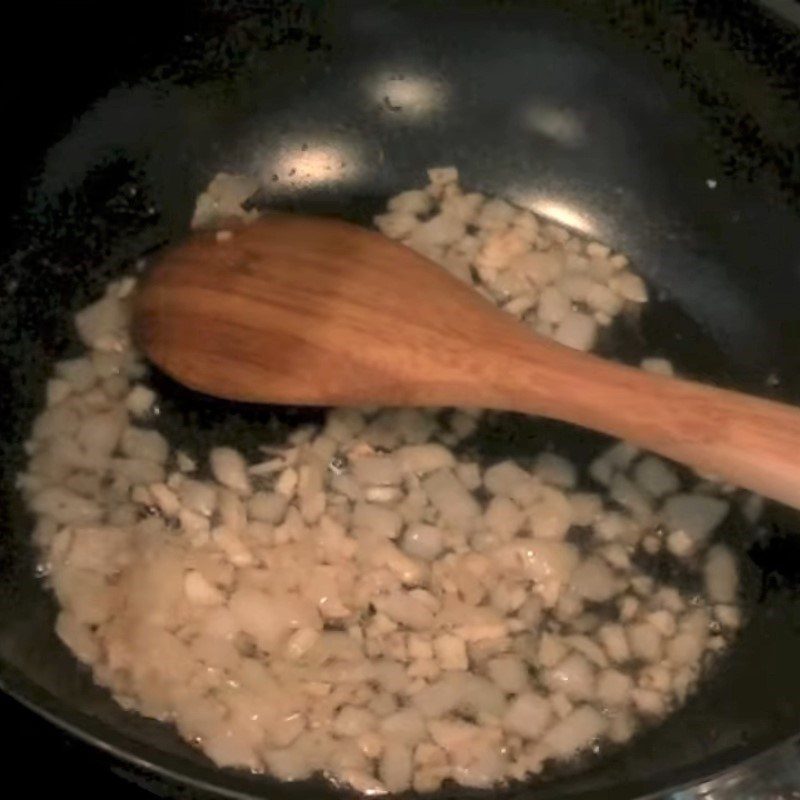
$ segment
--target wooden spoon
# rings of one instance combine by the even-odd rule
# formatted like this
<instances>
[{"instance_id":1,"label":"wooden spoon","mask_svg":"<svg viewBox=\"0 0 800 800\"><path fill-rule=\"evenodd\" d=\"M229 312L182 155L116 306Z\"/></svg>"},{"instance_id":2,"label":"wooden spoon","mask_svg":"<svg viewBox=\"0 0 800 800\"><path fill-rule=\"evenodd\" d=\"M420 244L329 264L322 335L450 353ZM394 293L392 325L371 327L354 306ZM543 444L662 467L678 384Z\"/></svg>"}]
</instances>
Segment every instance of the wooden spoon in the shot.
<instances>
[{"instance_id":1,"label":"wooden spoon","mask_svg":"<svg viewBox=\"0 0 800 800\"><path fill-rule=\"evenodd\" d=\"M156 365L185 385L209 394L242 401L304 405L462 406L510 410L555 418L604 432L785 503L800 507L800 410L777 403L688 381L651 374L561 346L539 336L424 257L373 232L336 220L273 215L223 234L201 233L163 252L143 282L135 302L135 327L139 344Z\"/></svg>"}]
</instances>

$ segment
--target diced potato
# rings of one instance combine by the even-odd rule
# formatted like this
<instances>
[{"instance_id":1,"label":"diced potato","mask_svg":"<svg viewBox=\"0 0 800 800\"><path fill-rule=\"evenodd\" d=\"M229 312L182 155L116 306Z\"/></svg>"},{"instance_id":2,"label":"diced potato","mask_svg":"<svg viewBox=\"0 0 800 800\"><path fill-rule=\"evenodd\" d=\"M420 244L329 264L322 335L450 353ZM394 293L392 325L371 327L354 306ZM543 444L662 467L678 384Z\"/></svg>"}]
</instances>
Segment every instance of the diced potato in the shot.
<instances>
[{"instance_id":1,"label":"diced potato","mask_svg":"<svg viewBox=\"0 0 800 800\"><path fill-rule=\"evenodd\" d=\"M581 653L573 652L546 673L544 679L546 684L551 691L563 694L571 700L587 700L592 698L595 693L595 670L587 659Z\"/></svg>"},{"instance_id":2,"label":"diced potato","mask_svg":"<svg viewBox=\"0 0 800 800\"><path fill-rule=\"evenodd\" d=\"M662 518L669 531L677 533L681 532L697 545L705 542L715 528L723 521L729 510L729 503L719 498L697 494L676 494L666 500L661 511Z\"/></svg>"},{"instance_id":3,"label":"diced potato","mask_svg":"<svg viewBox=\"0 0 800 800\"><path fill-rule=\"evenodd\" d=\"M423 487L427 494L432 505L437 508L444 520L452 525L470 525L480 513L480 508L474 497L463 485L449 469L441 469L427 476L423 482Z\"/></svg>"},{"instance_id":4,"label":"diced potato","mask_svg":"<svg viewBox=\"0 0 800 800\"><path fill-rule=\"evenodd\" d=\"M549 702L543 697L535 693L529 692L517 696L511 703L503 719L503 727L507 730L529 739L538 739L546 729L552 718L552 710Z\"/></svg>"},{"instance_id":5,"label":"diced potato","mask_svg":"<svg viewBox=\"0 0 800 800\"><path fill-rule=\"evenodd\" d=\"M608 727L608 723L595 709L588 705L581 705L565 718L555 724L545 735L543 741L551 753L558 757L567 757L587 747L604 733Z\"/></svg>"},{"instance_id":6,"label":"diced potato","mask_svg":"<svg viewBox=\"0 0 800 800\"><path fill-rule=\"evenodd\" d=\"M704 571L706 593L711 602L726 604L730 604L735 601L738 588L738 570L735 557L729 548L720 544L710 548L706 556Z\"/></svg>"}]
</instances>

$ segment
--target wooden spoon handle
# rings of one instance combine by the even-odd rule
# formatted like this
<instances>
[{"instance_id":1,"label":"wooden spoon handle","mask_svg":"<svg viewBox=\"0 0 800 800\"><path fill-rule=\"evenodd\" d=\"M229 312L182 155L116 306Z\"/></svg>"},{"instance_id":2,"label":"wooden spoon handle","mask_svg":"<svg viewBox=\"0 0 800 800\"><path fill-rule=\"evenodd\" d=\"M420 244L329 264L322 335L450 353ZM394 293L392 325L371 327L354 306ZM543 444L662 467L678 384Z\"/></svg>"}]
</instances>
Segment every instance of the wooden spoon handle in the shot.
<instances>
[{"instance_id":1,"label":"wooden spoon handle","mask_svg":"<svg viewBox=\"0 0 800 800\"><path fill-rule=\"evenodd\" d=\"M533 349L528 339L497 373L498 405L518 411L555 417L607 433L730 482L795 507L800 507L800 409L779 403L689 381L649 373L562 348L556 359L541 353L543 342ZM491 397L482 398L490 405L496 405Z\"/></svg>"}]
</instances>

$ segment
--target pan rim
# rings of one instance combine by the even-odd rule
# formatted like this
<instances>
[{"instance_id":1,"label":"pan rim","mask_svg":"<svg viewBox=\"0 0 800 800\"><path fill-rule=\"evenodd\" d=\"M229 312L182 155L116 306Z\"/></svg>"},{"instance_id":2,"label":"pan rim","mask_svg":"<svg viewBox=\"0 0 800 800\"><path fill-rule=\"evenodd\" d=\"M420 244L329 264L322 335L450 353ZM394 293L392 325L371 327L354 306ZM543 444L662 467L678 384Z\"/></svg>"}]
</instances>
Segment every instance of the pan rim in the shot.
<instances>
[{"instance_id":1,"label":"pan rim","mask_svg":"<svg viewBox=\"0 0 800 800\"><path fill-rule=\"evenodd\" d=\"M250 777L264 782L264 791L226 786L224 778L234 781L246 779L247 773L187 762L181 755L174 755L120 733L115 727L70 708L49 691L36 685L8 663L0 660L0 691L59 730L122 763L189 789L195 789L231 800L258 800L286 792L303 797L311 781L307 780L294 782L282 781L266 774ZM800 731L785 736L777 742L766 746L758 742L732 748L680 769L696 771L697 775L691 779L662 782L657 775L651 781L632 781L603 788L573 790L556 796L575 800L616 797L632 800L654 800L701 789L704 793L753 773L763 777L774 774L783 757L800 766L790 752L800 745ZM558 780L537 785L516 784L509 795L517 800L523 800L531 790L539 797L550 787L557 790ZM440 791L431 796L458 796L458 787L451 791ZM94 732L90 729L94 723L100 729ZM486 790L485 796L489 797L495 790ZM194 775L199 771L206 773L201 776Z\"/></svg>"}]
</instances>

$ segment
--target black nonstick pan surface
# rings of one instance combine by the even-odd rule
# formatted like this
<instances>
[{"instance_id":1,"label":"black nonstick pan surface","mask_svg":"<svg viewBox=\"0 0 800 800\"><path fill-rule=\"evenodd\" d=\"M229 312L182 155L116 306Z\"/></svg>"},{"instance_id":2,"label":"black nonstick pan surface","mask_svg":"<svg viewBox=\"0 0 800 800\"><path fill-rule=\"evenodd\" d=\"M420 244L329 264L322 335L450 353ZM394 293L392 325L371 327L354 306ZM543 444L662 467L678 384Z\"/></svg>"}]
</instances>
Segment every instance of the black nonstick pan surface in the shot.
<instances>
[{"instance_id":1,"label":"black nonstick pan surface","mask_svg":"<svg viewBox=\"0 0 800 800\"><path fill-rule=\"evenodd\" d=\"M0 286L0 687L48 719L143 769L224 797L331 797L336 791L320 781L287 785L263 777L217 769L166 726L121 711L53 635L54 604L37 577L28 518L14 486L31 420L42 403L49 365L72 350L71 315L137 259L186 232L196 196L217 171L262 172L265 186L261 203L304 212L332 213L365 223L391 193L422 181L426 166L456 164L466 185L524 203L544 204L632 257L656 296L639 323L618 326L603 344L603 353L634 363L645 355L666 355L686 374L800 404L800 33L759 5L741 2L511 2L217 2L107 7L97 2L31 3L4 36L8 64L5 126L10 134ZM757 527L733 515L726 534L741 553L749 621L727 659L685 708L626 748L530 787L515 785L495 795L542 798L639 797L706 779L737 764L773 773L794 763L793 739L800 733L800 519L789 509L771 505ZM245 446L255 425L276 430L320 414L314 410L247 408L199 397L159 378L165 401L159 424L172 439L190 438L198 447L222 435ZM472 445L487 458L517 454L551 441L581 459L603 446L602 438L564 426L509 415L495 418ZM312 149L339 164L328 179L292 167L294 156ZM441 796L466 797L481 794L448 788Z\"/></svg>"}]
</instances>

